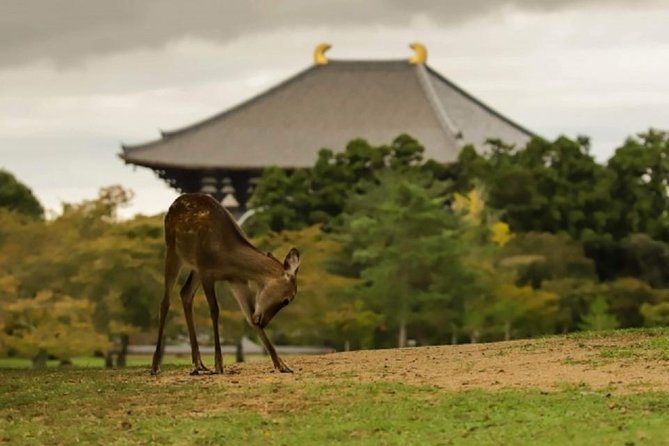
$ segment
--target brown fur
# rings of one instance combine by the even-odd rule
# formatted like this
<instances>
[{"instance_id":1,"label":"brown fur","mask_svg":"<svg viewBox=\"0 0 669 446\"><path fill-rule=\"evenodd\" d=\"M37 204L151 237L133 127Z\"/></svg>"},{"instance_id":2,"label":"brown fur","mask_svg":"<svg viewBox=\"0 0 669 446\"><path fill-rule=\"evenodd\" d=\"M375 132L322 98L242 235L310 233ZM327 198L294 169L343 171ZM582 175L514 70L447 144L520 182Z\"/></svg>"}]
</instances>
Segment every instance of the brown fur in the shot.
<instances>
[{"instance_id":1,"label":"brown fur","mask_svg":"<svg viewBox=\"0 0 669 446\"><path fill-rule=\"evenodd\" d=\"M247 320L256 330L273 361L275 368L282 372L291 371L278 356L263 329L282 308L293 300L297 291L296 276L299 265L299 253L295 248L291 249L283 263L270 254L263 253L254 246L229 212L209 195L196 193L180 195L170 207L165 217L165 239L166 247L164 296L161 304L159 332L152 367L152 374L158 374L162 353L164 324L170 302L171 290L182 267L192 270L180 293L190 336L194 374L207 370L201 360L192 318L192 299L199 285L203 287L210 309L214 333L215 351L215 373L222 373L223 369L218 328L219 309L215 294L215 282L227 281ZM256 284L257 293L251 290L249 283Z\"/></svg>"}]
</instances>

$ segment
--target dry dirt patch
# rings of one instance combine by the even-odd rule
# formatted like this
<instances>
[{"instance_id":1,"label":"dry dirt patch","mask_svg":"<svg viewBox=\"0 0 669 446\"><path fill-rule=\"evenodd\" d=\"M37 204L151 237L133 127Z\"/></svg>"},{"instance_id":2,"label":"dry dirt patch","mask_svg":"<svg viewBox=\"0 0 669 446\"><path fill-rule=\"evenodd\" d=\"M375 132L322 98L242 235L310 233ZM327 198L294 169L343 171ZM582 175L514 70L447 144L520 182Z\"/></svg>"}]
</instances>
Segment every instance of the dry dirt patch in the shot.
<instances>
[{"instance_id":1,"label":"dry dirt patch","mask_svg":"<svg viewBox=\"0 0 669 446\"><path fill-rule=\"evenodd\" d=\"M223 376L212 375L192 377L183 369L169 371L156 378L157 385L193 382L206 386L210 385L239 386L245 389L258 384L323 383L348 381L361 382L400 382L412 385L425 385L451 391L476 389L497 390L512 388L537 388L549 391L568 386L582 386L595 390L609 388L624 392L655 391L669 391L669 359L644 352L644 342L660 337L668 338L666 334L624 332L600 338L558 337L535 340L525 340L493 343L362 351L285 358L296 373L282 374L273 372L270 361L230 365ZM627 354L607 359L603 352L624 350Z\"/></svg>"}]
</instances>

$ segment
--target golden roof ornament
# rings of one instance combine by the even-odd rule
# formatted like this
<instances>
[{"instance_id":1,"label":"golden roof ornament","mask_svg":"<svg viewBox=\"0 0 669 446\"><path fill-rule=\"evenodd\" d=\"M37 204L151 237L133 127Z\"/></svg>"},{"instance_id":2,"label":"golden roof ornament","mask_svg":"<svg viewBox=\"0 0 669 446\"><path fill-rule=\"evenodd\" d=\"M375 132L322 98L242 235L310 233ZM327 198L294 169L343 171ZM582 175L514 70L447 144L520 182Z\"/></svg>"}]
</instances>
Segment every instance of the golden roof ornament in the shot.
<instances>
[{"instance_id":1,"label":"golden roof ornament","mask_svg":"<svg viewBox=\"0 0 669 446\"><path fill-rule=\"evenodd\" d=\"M424 45L420 43L415 42L408 45L414 50L414 54L409 59L409 64L425 64L427 59L427 50Z\"/></svg>"},{"instance_id":2,"label":"golden roof ornament","mask_svg":"<svg viewBox=\"0 0 669 446\"><path fill-rule=\"evenodd\" d=\"M331 48L331 45L327 43L321 43L315 48L314 53L314 63L317 65L324 65L328 64L328 60L326 56L325 57L325 52Z\"/></svg>"}]
</instances>

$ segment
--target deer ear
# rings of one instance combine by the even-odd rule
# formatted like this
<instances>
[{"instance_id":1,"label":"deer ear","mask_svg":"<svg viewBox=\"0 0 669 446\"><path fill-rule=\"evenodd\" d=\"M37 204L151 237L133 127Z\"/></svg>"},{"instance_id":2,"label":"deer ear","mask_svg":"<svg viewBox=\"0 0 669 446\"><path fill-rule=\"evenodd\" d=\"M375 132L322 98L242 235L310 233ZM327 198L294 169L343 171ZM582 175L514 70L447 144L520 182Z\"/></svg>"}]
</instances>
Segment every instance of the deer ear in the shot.
<instances>
[{"instance_id":1,"label":"deer ear","mask_svg":"<svg viewBox=\"0 0 669 446\"><path fill-rule=\"evenodd\" d=\"M295 276L296 275L300 265L300 256L298 251L296 248L292 248L287 255L283 263L284 269L287 274Z\"/></svg>"}]
</instances>

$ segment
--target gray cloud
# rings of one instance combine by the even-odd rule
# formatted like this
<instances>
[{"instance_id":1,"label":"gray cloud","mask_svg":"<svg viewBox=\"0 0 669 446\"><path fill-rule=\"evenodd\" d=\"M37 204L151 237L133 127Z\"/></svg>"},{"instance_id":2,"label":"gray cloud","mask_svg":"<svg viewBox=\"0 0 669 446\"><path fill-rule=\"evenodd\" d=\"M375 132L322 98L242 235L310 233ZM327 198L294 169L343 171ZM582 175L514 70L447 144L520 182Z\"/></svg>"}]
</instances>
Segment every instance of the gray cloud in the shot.
<instances>
[{"instance_id":1,"label":"gray cloud","mask_svg":"<svg viewBox=\"0 0 669 446\"><path fill-rule=\"evenodd\" d=\"M246 34L292 27L335 27L358 26L362 24L398 26L406 25L419 14L440 25L458 25L474 18L493 14L508 9L548 11L602 4L608 7L625 1L585 0L452 0L448 1L418 0L372 0L361 2L354 0L329 1L309 0L274 1L168 0L4 0L0 17L0 64L5 66L23 64L44 58L62 67L79 63L86 58L135 49L159 48L184 38L197 38L223 43L229 42Z\"/></svg>"}]
</instances>

